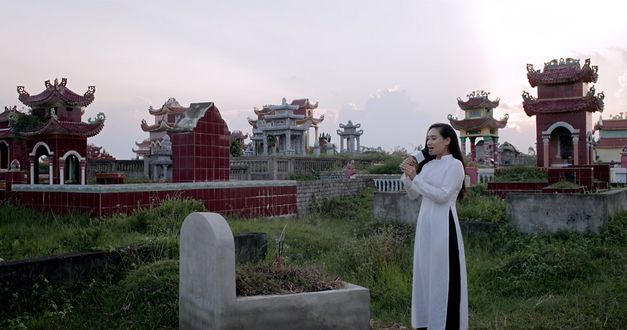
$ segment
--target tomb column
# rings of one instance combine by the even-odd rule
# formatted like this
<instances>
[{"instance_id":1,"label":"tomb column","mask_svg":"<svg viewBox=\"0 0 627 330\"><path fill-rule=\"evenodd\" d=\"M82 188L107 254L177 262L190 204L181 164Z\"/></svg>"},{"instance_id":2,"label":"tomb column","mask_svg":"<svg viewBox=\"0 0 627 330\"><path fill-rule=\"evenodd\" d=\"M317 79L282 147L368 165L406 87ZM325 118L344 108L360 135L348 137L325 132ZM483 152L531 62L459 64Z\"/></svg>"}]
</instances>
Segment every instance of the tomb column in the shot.
<instances>
[{"instance_id":1,"label":"tomb column","mask_svg":"<svg viewBox=\"0 0 627 330\"><path fill-rule=\"evenodd\" d=\"M360 136L357 136L356 139L357 144L357 148L356 152L359 153L361 149L360 148Z\"/></svg>"},{"instance_id":2,"label":"tomb column","mask_svg":"<svg viewBox=\"0 0 627 330\"><path fill-rule=\"evenodd\" d=\"M263 152L262 155L267 156L268 154L268 140L267 142L268 137L266 133L264 131L262 143L263 148Z\"/></svg>"},{"instance_id":3,"label":"tomb column","mask_svg":"<svg viewBox=\"0 0 627 330\"><path fill-rule=\"evenodd\" d=\"M308 132L304 132L304 134L302 134L301 149L301 153L302 155L306 155L306 149L308 142L307 144L308 138ZM316 145L314 142L314 146Z\"/></svg>"},{"instance_id":4,"label":"tomb column","mask_svg":"<svg viewBox=\"0 0 627 330\"><path fill-rule=\"evenodd\" d=\"M484 163L485 165L489 165L490 161L489 160L491 155L490 154L490 150L489 150L491 142L491 138L489 137L483 137L484 145L483 143L484 155Z\"/></svg>"},{"instance_id":5,"label":"tomb column","mask_svg":"<svg viewBox=\"0 0 627 330\"><path fill-rule=\"evenodd\" d=\"M52 159L50 156L49 169L49 185L52 185L53 183L53 165Z\"/></svg>"},{"instance_id":6,"label":"tomb column","mask_svg":"<svg viewBox=\"0 0 627 330\"><path fill-rule=\"evenodd\" d=\"M466 139L468 138L464 137L462 137L460 138L461 146L460 144L461 150L463 155L466 156Z\"/></svg>"},{"instance_id":7,"label":"tomb column","mask_svg":"<svg viewBox=\"0 0 627 330\"><path fill-rule=\"evenodd\" d=\"M290 153L292 148L291 145L291 132L288 130L285 134L286 143L285 144L285 152L286 154Z\"/></svg>"},{"instance_id":8,"label":"tomb column","mask_svg":"<svg viewBox=\"0 0 627 330\"><path fill-rule=\"evenodd\" d=\"M80 183L81 185L85 185L86 183L86 162L85 160L81 160L80 163L81 172L80 174L81 178L79 179L81 180Z\"/></svg>"},{"instance_id":9,"label":"tomb column","mask_svg":"<svg viewBox=\"0 0 627 330\"><path fill-rule=\"evenodd\" d=\"M498 152L498 137L493 137L493 145L492 143L493 149L493 155L494 165L496 168L498 163L499 165L500 161L500 156Z\"/></svg>"},{"instance_id":10,"label":"tomb column","mask_svg":"<svg viewBox=\"0 0 627 330\"><path fill-rule=\"evenodd\" d=\"M550 137L548 136L543 136L543 147L544 167L547 168L548 168L550 163L549 162L549 147Z\"/></svg>"},{"instance_id":11,"label":"tomb column","mask_svg":"<svg viewBox=\"0 0 627 330\"><path fill-rule=\"evenodd\" d=\"M31 160L30 165L30 184L35 184L35 177L34 164L33 160Z\"/></svg>"},{"instance_id":12,"label":"tomb column","mask_svg":"<svg viewBox=\"0 0 627 330\"><path fill-rule=\"evenodd\" d=\"M579 138L578 134L573 134L572 138L573 148L573 165L579 165L579 149L578 151Z\"/></svg>"},{"instance_id":13,"label":"tomb column","mask_svg":"<svg viewBox=\"0 0 627 330\"><path fill-rule=\"evenodd\" d=\"M340 153L343 153L344 151L344 137L340 135Z\"/></svg>"},{"instance_id":14,"label":"tomb column","mask_svg":"<svg viewBox=\"0 0 627 330\"><path fill-rule=\"evenodd\" d=\"M475 163L476 161L476 144L475 146L476 137L471 137L470 140L470 152L471 162Z\"/></svg>"},{"instance_id":15,"label":"tomb column","mask_svg":"<svg viewBox=\"0 0 627 330\"><path fill-rule=\"evenodd\" d=\"M65 178L64 177L64 161L61 157L59 160L59 183L60 185L64 185ZM71 170L71 167L70 168Z\"/></svg>"}]
</instances>

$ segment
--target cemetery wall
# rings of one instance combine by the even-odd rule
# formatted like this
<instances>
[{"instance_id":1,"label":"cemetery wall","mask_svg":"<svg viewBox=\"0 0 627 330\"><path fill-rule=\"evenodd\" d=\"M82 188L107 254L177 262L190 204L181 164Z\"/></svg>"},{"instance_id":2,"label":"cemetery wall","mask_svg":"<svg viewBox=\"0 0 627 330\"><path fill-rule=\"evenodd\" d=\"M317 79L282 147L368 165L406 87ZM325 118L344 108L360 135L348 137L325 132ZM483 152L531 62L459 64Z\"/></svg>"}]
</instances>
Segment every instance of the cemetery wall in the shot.
<instances>
[{"instance_id":1,"label":"cemetery wall","mask_svg":"<svg viewBox=\"0 0 627 330\"><path fill-rule=\"evenodd\" d=\"M326 199L338 197L355 195L372 185L372 178L368 176L357 176L349 179L347 178L325 180L297 181L297 196L296 200L298 211L298 216L305 216L317 205Z\"/></svg>"},{"instance_id":2,"label":"cemetery wall","mask_svg":"<svg viewBox=\"0 0 627 330\"><path fill-rule=\"evenodd\" d=\"M591 194L545 194L511 193L507 195L507 215L518 229L524 233L571 231L598 233L607 223L610 217L623 210L627 210L627 189L621 189L607 192Z\"/></svg>"},{"instance_id":3,"label":"cemetery wall","mask_svg":"<svg viewBox=\"0 0 627 330\"><path fill-rule=\"evenodd\" d=\"M268 216L290 216L296 214L296 186L294 181L241 181L239 182L207 182L160 184L92 185L79 186L75 185L13 185L10 198L19 202L23 206L39 210L44 212L65 213L72 211L89 214L91 216L106 216L117 213L131 214L136 208L151 208L157 206L164 200L170 198L193 198L203 202L208 211L229 215L235 215L245 217Z\"/></svg>"}]
</instances>

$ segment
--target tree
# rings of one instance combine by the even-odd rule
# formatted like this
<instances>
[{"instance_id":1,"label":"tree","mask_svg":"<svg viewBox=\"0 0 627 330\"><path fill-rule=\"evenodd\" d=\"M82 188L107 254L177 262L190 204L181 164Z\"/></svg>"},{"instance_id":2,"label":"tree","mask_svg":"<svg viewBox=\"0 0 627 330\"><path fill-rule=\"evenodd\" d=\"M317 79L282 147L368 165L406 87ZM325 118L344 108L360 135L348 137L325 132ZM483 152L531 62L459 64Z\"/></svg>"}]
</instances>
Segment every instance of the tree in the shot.
<instances>
[{"instance_id":1,"label":"tree","mask_svg":"<svg viewBox=\"0 0 627 330\"><path fill-rule=\"evenodd\" d=\"M243 147L238 139L232 139L230 142L230 153L231 157L241 157L243 153Z\"/></svg>"}]
</instances>

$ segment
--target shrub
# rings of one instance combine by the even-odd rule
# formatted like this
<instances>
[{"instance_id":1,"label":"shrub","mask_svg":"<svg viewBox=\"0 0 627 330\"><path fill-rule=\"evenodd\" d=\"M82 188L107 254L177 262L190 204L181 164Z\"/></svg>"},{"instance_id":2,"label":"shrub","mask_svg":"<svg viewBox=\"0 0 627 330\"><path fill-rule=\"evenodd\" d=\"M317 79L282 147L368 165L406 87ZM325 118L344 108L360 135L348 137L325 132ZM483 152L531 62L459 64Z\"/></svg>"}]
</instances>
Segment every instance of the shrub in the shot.
<instances>
[{"instance_id":1,"label":"shrub","mask_svg":"<svg viewBox=\"0 0 627 330\"><path fill-rule=\"evenodd\" d=\"M504 222L506 218L506 204L505 200L497 196L481 194L482 189L473 187L467 195L457 204L458 216L460 220L471 221L500 222Z\"/></svg>"},{"instance_id":2,"label":"shrub","mask_svg":"<svg viewBox=\"0 0 627 330\"><path fill-rule=\"evenodd\" d=\"M384 160L383 164L375 164L368 168L368 172L372 174L401 174L400 165L405 157L401 156L396 156L391 156Z\"/></svg>"},{"instance_id":3,"label":"shrub","mask_svg":"<svg viewBox=\"0 0 627 330\"><path fill-rule=\"evenodd\" d=\"M505 167L501 168L496 171L495 176L493 180L496 182L546 182L548 179L547 173L544 169L536 167L520 166L514 167Z\"/></svg>"}]
</instances>

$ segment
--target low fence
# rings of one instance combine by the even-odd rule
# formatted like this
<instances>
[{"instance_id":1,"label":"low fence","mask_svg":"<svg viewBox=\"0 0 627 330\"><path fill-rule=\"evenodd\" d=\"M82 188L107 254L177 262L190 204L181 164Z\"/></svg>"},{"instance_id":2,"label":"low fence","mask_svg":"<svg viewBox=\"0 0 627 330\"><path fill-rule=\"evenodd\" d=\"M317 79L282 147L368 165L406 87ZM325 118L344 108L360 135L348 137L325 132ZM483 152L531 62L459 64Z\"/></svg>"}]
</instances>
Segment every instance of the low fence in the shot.
<instances>
[{"instance_id":1,"label":"low fence","mask_svg":"<svg viewBox=\"0 0 627 330\"><path fill-rule=\"evenodd\" d=\"M88 182L95 181L95 173L109 173L114 172L123 173L125 178L140 180L148 178L147 168L143 159L137 159L133 160L89 160L87 163L87 169L86 173Z\"/></svg>"},{"instance_id":2,"label":"low fence","mask_svg":"<svg viewBox=\"0 0 627 330\"><path fill-rule=\"evenodd\" d=\"M255 157L245 157L231 158L230 163L230 178L233 180L287 180L294 175L311 176L319 174L322 172L342 169L350 161L346 158L326 157L322 158L304 157L266 156L259 156ZM98 160L88 161L87 168L87 180L91 182L95 181L95 173L101 173L118 172L123 173L125 178L129 178L140 180L149 178L148 167L145 160L141 159L134 160ZM357 168L366 168L374 164L376 160L361 160L357 159L355 162Z\"/></svg>"},{"instance_id":3,"label":"low fence","mask_svg":"<svg viewBox=\"0 0 627 330\"><path fill-rule=\"evenodd\" d=\"M295 157L273 156L259 156L255 157L247 157L231 158L231 176L233 179L262 180L286 180L295 175L309 176L318 175L323 172L327 172L343 168L350 161L345 158L331 158ZM370 166L376 162L373 160L355 160L357 168L365 168Z\"/></svg>"},{"instance_id":4,"label":"low fence","mask_svg":"<svg viewBox=\"0 0 627 330\"><path fill-rule=\"evenodd\" d=\"M373 184L376 191L383 192L399 192L404 191L403 185L400 179L401 174L389 174L387 175L378 175L373 178Z\"/></svg>"}]
</instances>

